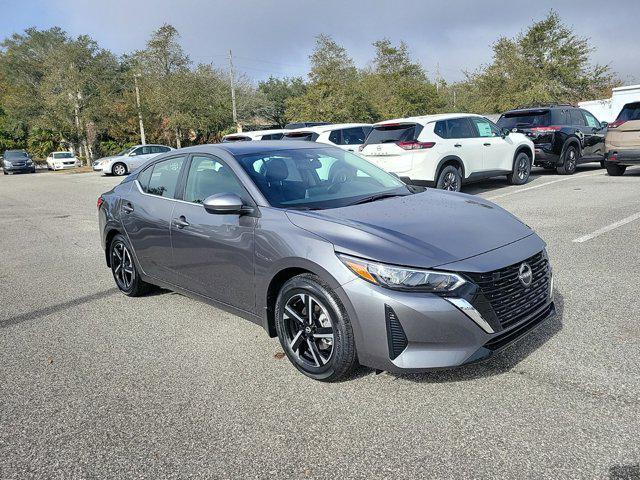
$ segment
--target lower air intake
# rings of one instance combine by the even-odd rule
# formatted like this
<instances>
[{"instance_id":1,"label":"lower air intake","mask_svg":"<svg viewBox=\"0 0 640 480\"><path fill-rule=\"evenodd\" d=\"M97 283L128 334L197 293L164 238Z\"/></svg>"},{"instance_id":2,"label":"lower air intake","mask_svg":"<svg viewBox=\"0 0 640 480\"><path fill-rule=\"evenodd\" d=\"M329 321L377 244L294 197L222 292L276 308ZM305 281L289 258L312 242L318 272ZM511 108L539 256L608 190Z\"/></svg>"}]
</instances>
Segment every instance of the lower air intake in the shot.
<instances>
[{"instance_id":1,"label":"lower air intake","mask_svg":"<svg viewBox=\"0 0 640 480\"><path fill-rule=\"evenodd\" d=\"M404 331L398 319L396 314L390 306L386 305L385 306L386 327L389 351L389 355L392 360L398 357L407 346L408 342Z\"/></svg>"}]
</instances>

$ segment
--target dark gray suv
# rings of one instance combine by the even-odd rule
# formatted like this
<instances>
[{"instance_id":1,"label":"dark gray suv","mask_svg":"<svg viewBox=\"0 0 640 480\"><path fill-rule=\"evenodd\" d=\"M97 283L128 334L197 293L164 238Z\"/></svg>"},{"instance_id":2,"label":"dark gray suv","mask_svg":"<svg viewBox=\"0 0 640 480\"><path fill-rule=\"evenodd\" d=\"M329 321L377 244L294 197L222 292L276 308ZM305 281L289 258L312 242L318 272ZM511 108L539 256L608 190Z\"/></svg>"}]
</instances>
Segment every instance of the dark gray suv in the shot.
<instances>
[{"instance_id":1,"label":"dark gray suv","mask_svg":"<svg viewBox=\"0 0 640 480\"><path fill-rule=\"evenodd\" d=\"M544 242L526 225L500 207L475 196L409 186L355 154L333 147L301 142L267 141L233 143L185 148L156 157L98 199L99 219L106 261L120 290L130 296L142 295L154 284L182 292L233 312L262 326L271 337L277 335L288 358L303 373L318 380L333 381L347 376L358 363L390 372L421 371L485 360L556 313L552 299L552 276Z\"/></svg>"}]
</instances>

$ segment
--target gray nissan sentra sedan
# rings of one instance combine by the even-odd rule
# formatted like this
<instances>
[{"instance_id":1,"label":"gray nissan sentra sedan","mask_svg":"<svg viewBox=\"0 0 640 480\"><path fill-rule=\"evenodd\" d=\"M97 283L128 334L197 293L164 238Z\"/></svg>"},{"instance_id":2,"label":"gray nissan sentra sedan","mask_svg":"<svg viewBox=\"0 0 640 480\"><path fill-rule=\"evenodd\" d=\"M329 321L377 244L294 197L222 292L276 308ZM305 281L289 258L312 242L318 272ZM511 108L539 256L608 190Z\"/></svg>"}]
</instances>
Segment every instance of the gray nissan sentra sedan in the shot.
<instances>
[{"instance_id":1,"label":"gray nissan sentra sedan","mask_svg":"<svg viewBox=\"0 0 640 480\"><path fill-rule=\"evenodd\" d=\"M398 373L456 366L483 360L527 333L555 313L551 269L543 241L528 226L503 209L483 199L464 194L411 187L354 154L335 147L299 142L265 141L196 146L157 156L98 199L100 228L107 262L119 289L128 296L143 295L153 284L190 295L235 313L262 326L272 338L277 335L288 358L303 373L317 380L333 381L347 376L358 364Z\"/></svg>"}]
</instances>

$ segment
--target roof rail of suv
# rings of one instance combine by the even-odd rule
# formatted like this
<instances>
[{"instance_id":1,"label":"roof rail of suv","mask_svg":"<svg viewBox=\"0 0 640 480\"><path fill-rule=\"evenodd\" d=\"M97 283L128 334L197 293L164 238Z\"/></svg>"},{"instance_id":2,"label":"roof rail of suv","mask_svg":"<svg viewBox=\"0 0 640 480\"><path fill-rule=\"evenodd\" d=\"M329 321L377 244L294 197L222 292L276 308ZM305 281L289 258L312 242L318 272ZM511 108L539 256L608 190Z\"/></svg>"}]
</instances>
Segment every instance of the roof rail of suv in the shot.
<instances>
[{"instance_id":1,"label":"roof rail of suv","mask_svg":"<svg viewBox=\"0 0 640 480\"><path fill-rule=\"evenodd\" d=\"M575 105L567 103L541 103L537 104L533 104L523 105L517 106L514 110L526 109L535 108L542 108L559 107L563 106L570 107L576 107Z\"/></svg>"}]
</instances>

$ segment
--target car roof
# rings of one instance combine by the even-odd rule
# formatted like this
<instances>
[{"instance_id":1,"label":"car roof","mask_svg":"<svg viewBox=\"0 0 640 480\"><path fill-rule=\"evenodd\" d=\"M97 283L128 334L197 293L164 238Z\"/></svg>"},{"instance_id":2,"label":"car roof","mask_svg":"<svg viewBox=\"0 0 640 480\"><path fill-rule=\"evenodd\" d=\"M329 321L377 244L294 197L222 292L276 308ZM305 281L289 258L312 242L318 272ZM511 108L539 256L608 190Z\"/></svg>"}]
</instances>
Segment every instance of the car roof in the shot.
<instances>
[{"instance_id":1,"label":"car roof","mask_svg":"<svg viewBox=\"0 0 640 480\"><path fill-rule=\"evenodd\" d=\"M309 142L274 140L265 140L267 141L252 142L248 141L198 145L184 148L180 150L186 153L206 153L215 154L222 150L227 152L232 155L242 155L249 154L301 149L338 148L323 144L319 144L315 142Z\"/></svg>"},{"instance_id":2,"label":"car roof","mask_svg":"<svg viewBox=\"0 0 640 480\"><path fill-rule=\"evenodd\" d=\"M378 122L373 126L381 126L389 124L400 123L418 123L424 125L428 123L440 120L445 120L454 118L467 117L481 117L481 115L469 113L444 113L440 114L435 114L429 115L400 118L388 120Z\"/></svg>"},{"instance_id":3,"label":"car roof","mask_svg":"<svg viewBox=\"0 0 640 480\"><path fill-rule=\"evenodd\" d=\"M364 123L344 123L340 124L331 124L309 127L303 127L295 129L289 129L285 131L286 134L300 132L307 132L318 133L318 134L326 132L331 131L348 128L363 127L368 126L372 126L372 124Z\"/></svg>"}]
</instances>

